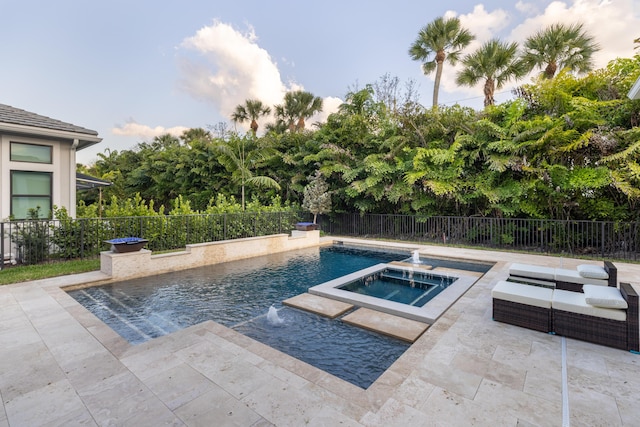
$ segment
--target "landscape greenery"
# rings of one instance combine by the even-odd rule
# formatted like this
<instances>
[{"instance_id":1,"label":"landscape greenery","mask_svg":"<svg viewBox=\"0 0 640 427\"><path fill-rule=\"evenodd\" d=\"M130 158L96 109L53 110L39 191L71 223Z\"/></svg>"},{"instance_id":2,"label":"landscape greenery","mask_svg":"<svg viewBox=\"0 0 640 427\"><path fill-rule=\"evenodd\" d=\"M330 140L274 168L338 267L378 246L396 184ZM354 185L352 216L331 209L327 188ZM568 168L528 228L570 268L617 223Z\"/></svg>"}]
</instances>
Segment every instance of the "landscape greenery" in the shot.
<instances>
[{"instance_id":1,"label":"landscape greenery","mask_svg":"<svg viewBox=\"0 0 640 427\"><path fill-rule=\"evenodd\" d=\"M439 18L421 30L408 56L423 63L424 73L436 72L433 107L422 107L417 101L416 84L387 75L367 85L349 89L342 106L323 123L305 123L322 108L322 100L305 91L288 92L282 105L270 107L253 98L238 106L231 118L234 123L250 122L250 131L245 134L229 129L225 123L189 130L178 137L162 135L126 151L106 150L95 163L78 170L111 181L113 186L88 191L79 196L78 217L145 215L151 213L201 213L260 209L273 204L290 208L304 205L305 186L321 178L331 199L331 212L339 212L630 221L640 221L640 101L627 99L627 94L640 74L640 55L615 59L604 68L591 71L591 55L600 48L581 26L554 25L530 37L522 47L493 39L463 58L459 52L474 39L457 21ZM459 105L438 106L437 93L444 63L461 61L463 68L456 76L457 84L473 86L482 82L486 108L480 111ZM510 80L516 81L539 67L541 76L514 89L512 100L495 105L494 93ZM276 123L260 123L273 110Z\"/></svg>"}]
</instances>

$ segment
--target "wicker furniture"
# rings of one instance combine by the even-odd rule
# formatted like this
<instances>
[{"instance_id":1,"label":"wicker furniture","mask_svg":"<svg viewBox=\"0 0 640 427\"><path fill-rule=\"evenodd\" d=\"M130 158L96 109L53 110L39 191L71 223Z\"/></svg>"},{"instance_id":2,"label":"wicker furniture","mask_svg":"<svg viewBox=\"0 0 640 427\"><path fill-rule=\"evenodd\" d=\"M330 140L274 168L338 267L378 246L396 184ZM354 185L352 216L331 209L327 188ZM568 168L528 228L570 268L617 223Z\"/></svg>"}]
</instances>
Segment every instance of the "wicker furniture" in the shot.
<instances>
[{"instance_id":1,"label":"wicker furniture","mask_svg":"<svg viewBox=\"0 0 640 427\"><path fill-rule=\"evenodd\" d=\"M624 320L618 320L601 316L595 316L567 310L567 306L562 306L563 309L555 308L552 301L553 332L560 335L607 346L635 352L639 352L639 310L638 294L629 283L620 283L620 293L627 302L629 309L613 311L625 311ZM554 300L563 297L560 291L554 291Z\"/></svg>"},{"instance_id":2,"label":"wicker furniture","mask_svg":"<svg viewBox=\"0 0 640 427\"><path fill-rule=\"evenodd\" d=\"M584 293L559 289L554 290L524 284L502 281L497 283L492 292L494 320L543 332L547 332L611 347L631 351L635 353L640 352L639 299L638 294L629 283L620 283L620 294L628 305L628 309L603 309L586 304ZM533 289L540 289L548 293L532 292ZM551 306L546 308L546 298Z\"/></svg>"},{"instance_id":3,"label":"wicker furniture","mask_svg":"<svg viewBox=\"0 0 640 427\"><path fill-rule=\"evenodd\" d=\"M552 332L552 316L551 303L553 290L541 287L524 285L516 283L504 281L499 281L492 290L493 306L493 316L494 320L543 332Z\"/></svg>"},{"instance_id":4,"label":"wicker furniture","mask_svg":"<svg viewBox=\"0 0 640 427\"><path fill-rule=\"evenodd\" d=\"M577 292L582 292L582 284L599 284L605 286L617 287L617 268L611 261L604 261L603 267L607 277L602 279L591 278L582 276L577 270L564 269L516 263L512 264L510 268L510 280L531 283L536 285Z\"/></svg>"}]
</instances>

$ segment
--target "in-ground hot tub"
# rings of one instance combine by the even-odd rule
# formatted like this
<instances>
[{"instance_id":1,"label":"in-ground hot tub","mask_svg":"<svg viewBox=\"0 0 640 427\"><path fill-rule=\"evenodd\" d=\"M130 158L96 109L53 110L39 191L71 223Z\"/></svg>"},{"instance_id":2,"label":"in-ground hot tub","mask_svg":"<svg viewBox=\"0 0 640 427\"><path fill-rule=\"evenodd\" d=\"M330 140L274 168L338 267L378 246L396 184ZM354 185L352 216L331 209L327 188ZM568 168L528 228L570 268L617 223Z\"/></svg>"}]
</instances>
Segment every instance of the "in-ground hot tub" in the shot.
<instances>
[{"instance_id":1,"label":"in-ground hot tub","mask_svg":"<svg viewBox=\"0 0 640 427\"><path fill-rule=\"evenodd\" d=\"M392 264L379 264L310 288L309 293L349 303L354 305L373 309L406 318L432 324L461 296L478 280L477 276L465 275L464 271L448 273Z\"/></svg>"},{"instance_id":2,"label":"in-ground hot tub","mask_svg":"<svg viewBox=\"0 0 640 427\"><path fill-rule=\"evenodd\" d=\"M419 307L423 306L437 295L456 281L458 277L435 274L429 271L411 270L388 267L370 275L362 277L348 283L338 286L338 289L409 305Z\"/></svg>"}]
</instances>

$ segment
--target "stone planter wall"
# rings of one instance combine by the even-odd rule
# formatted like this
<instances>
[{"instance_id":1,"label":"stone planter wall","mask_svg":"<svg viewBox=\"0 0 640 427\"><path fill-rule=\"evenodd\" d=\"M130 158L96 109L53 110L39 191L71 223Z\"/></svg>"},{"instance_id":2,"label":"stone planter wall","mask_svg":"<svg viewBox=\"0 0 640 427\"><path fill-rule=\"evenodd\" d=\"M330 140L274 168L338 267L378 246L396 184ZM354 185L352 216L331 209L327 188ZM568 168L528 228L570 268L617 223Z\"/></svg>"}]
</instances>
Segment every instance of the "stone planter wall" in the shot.
<instances>
[{"instance_id":1,"label":"stone planter wall","mask_svg":"<svg viewBox=\"0 0 640 427\"><path fill-rule=\"evenodd\" d=\"M114 279L126 279L146 276L203 266L293 250L317 246L320 244L319 231L294 231L289 235L283 234L187 245L184 251L153 255L151 251L144 249L136 252L124 253L116 253L109 251L101 252L101 272L110 276Z\"/></svg>"}]
</instances>

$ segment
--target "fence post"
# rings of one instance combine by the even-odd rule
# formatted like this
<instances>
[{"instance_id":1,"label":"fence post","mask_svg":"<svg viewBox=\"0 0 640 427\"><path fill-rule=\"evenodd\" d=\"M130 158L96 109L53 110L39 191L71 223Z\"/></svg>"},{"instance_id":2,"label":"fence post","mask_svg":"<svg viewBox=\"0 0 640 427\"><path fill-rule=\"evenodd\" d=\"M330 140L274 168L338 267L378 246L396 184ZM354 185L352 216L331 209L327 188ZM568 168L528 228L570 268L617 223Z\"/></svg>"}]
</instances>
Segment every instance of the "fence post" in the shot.
<instances>
[{"instance_id":1,"label":"fence post","mask_svg":"<svg viewBox=\"0 0 640 427\"><path fill-rule=\"evenodd\" d=\"M494 238L493 232L494 234L493 225L494 219L492 218L490 218L490 247L495 247Z\"/></svg>"},{"instance_id":2,"label":"fence post","mask_svg":"<svg viewBox=\"0 0 640 427\"><path fill-rule=\"evenodd\" d=\"M4 222L0 222L0 258L1 260L0 269L4 268L4 239L5 232L4 231L5 226Z\"/></svg>"},{"instance_id":3,"label":"fence post","mask_svg":"<svg viewBox=\"0 0 640 427\"><path fill-rule=\"evenodd\" d=\"M601 224L601 252L603 259L605 256L605 221L602 221Z\"/></svg>"},{"instance_id":4,"label":"fence post","mask_svg":"<svg viewBox=\"0 0 640 427\"><path fill-rule=\"evenodd\" d=\"M85 221L81 219L80 222L81 225L80 230L80 255L81 259L84 259L84 245L85 247L84 241L85 243L84 234L84 227ZM69 220L72 221L74 220Z\"/></svg>"}]
</instances>

